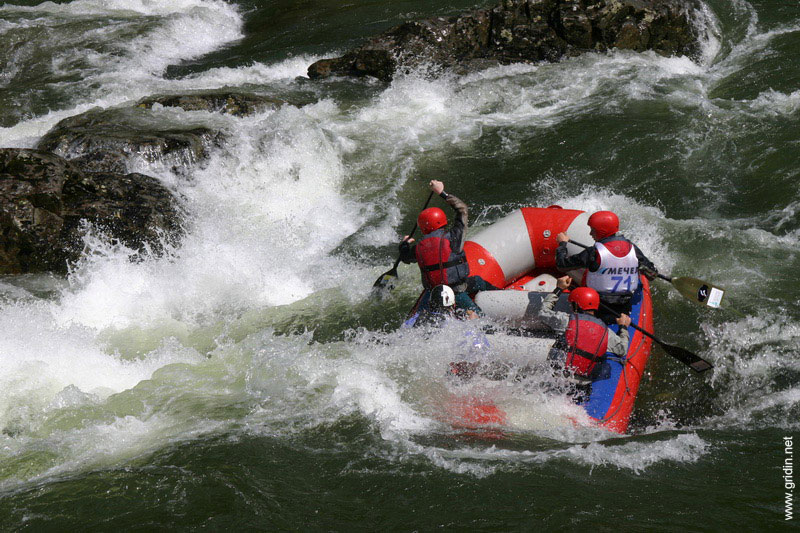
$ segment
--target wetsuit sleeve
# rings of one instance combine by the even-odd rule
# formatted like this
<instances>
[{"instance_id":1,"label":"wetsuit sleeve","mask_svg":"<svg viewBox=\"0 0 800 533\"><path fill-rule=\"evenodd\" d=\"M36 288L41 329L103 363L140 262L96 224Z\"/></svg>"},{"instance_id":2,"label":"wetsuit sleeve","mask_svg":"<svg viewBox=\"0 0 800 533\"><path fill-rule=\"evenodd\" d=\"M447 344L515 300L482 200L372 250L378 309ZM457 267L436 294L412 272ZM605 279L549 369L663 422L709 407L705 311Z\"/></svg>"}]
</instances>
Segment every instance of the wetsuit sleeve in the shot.
<instances>
[{"instance_id":1,"label":"wetsuit sleeve","mask_svg":"<svg viewBox=\"0 0 800 533\"><path fill-rule=\"evenodd\" d=\"M456 212L456 216L452 227L449 231L449 238L453 252L460 253L463 249L466 231L468 224L468 207L463 201L453 195L443 192L442 196L445 200Z\"/></svg>"},{"instance_id":2,"label":"wetsuit sleeve","mask_svg":"<svg viewBox=\"0 0 800 533\"><path fill-rule=\"evenodd\" d=\"M581 268L587 268L591 271L595 271L600 267L596 260L596 248L594 247L582 250L580 253L570 256L568 255L567 243L559 243L556 252L556 265L559 270L566 271Z\"/></svg>"},{"instance_id":3,"label":"wetsuit sleeve","mask_svg":"<svg viewBox=\"0 0 800 533\"><path fill-rule=\"evenodd\" d=\"M620 333L618 334L614 333L611 329L608 329L608 351L619 356L625 356L628 350L629 332L627 327L620 327Z\"/></svg>"},{"instance_id":4,"label":"wetsuit sleeve","mask_svg":"<svg viewBox=\"0 0 800 533\"><path fill-rule=\"evenodd\" d=\"M417 262L415 252L416 244L412 245L408 244L408 243L404 241L400 243L399 248L400 253L399 257L402 262L408 264Z\"/></svg>"},{"instance_id":5,"label":"wetsuit sleeve","mask_svg":"<svg viewBox=\"0 0 800 533\"><path fill-rule=\"evenodd\" d=\"M555 293L551 293L546 296L543 301L538 316L542 323L550 327L557 332L561 332L565 331L569 322L569 315L559 311L555 311L554 308L558 300L559 295Z\"/></svg>"}]
</instances>

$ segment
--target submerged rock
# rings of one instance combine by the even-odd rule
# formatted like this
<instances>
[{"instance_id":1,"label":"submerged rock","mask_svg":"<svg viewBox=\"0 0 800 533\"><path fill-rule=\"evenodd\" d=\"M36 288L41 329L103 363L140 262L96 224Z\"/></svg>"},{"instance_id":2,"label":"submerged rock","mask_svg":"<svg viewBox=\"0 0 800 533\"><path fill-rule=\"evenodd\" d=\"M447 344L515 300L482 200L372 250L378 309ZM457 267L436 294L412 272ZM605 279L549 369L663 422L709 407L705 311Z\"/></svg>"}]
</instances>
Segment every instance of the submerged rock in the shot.
<instances>
[{"instance_id":1,"label":"submerged rock","mask_svg":"<svg viewBox=\"0 0 800 533\"><path fill-rule=\"evenodd\" d=\"M698 38L689 13L694 0L504 0L493 9L481 9L451 18L436 18L405 23L369 40L366 44L339 57L320 60L309 66L308 75L312 78L323 78L331 75L372 76L384 81L390 81L397 70L428 64L467 71L493 63L504 64L520 62L557 61L565 56L578 54L590 50L603 51L615 48L639 51L652 50L664 55L695 55L699 49Z\"/></svg>"},{"instance_id":2,"label":"submerged rock","mask_svg":"<svg viewBox=\"0 0 800 533\"><path fill-rule=\"evenodd\" d=\"M109 236L134 249L147 247L156 252L160 251L163 236L174 239L180 235L180 211L175 197L154 178L138 174L91 173L80 170L75 164L55 154L37 150L0 148L0 268L0 274L48 271L65 272L69 261L78 260L82 247L80 228L82 219L89 222Z\"/></svg>"},{"instance_id":3,"label":"submerged rock","mask_svg":"<svg viewBox=\"0 0 800 533\"><path fill-rule=\"evenodd\" d=\"M248 116L269 109L275 109L285 105L297 105L281 99L249 93L226 91L211 91L177 95L156 95L142 99L136 104L139 108L152 109L153 105L159 104L165 107L178 107L188 111L199 111L218 112L238 116Z\"/></svg>"},{"instance_id":4,"label":"submerged rock","mask_svg":"<svg viewBox=\"0 0 800 533\"><path fill-rule=\"evenodd\" d=\"M55 153L71 161L84 171L123 173L135 169L137 161L163 164L176 174L185 174L193 167L206 159L212 149L220 146L225 142L224 125L219 117L178 115L179 111L172 109L152 109L159 105L165 108L179 108L185 111L203 111L241 116L250 115L269 109L276 109L285 105L301 106L307 103L303 101L294 102L250 93L217 90L186 94L158 95L144 98L131 107L108 109L95 109L63 120L54 126L37 144L38 149Z\"/></svg>"},{"instance_id":5,"label":"submerged rock","mask_svg":"<svg viewBox=\"0 0 800 533\"><path fill-rule=\"evenodd\" d=\"M104 110L94 110L62 120L38 142L37 149L52 152L69 160L85 171L121 173L128 172L132 161L140 159L147 163L161 163L170 166L175 173L182 173L207 157L211 149L222 144L225 135L219 130L200 123L182 122L167 126L164 118L147 110L135 107Z\"/></svg>"}]
</instances>

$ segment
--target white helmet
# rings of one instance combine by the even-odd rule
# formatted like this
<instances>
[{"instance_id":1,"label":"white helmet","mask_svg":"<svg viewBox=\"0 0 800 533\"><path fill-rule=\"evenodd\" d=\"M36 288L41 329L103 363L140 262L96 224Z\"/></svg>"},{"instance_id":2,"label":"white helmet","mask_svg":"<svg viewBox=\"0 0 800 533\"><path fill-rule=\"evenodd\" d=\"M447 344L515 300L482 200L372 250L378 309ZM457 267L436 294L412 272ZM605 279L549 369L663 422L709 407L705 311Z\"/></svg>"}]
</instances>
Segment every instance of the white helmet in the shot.
<instances>
[{"instance_id":1,"label":"white helmet","mask_svg":"<svg viewBox=\"0 0 800 533\"><path fill-rule=\"evenodd\" d=\"M430 304L432 308L448 308L455 305L455 294L451 287L447 285L437 285L431 290L430 299Z\"/></svg>"}]
</instances>

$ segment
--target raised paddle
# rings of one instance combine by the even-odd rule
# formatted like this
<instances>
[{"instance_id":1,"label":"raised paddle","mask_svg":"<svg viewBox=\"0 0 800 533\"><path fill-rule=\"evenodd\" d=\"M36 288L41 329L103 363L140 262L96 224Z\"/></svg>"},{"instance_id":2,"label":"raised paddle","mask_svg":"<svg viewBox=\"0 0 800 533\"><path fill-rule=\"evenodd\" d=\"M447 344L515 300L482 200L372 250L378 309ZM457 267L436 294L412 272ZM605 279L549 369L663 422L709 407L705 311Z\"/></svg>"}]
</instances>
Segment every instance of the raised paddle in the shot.
<instances>
[{"instance_id":1,"label":"raised paddle","mask_svg":"<svg viewBox=\"0 0 800 533\"><path fill-rule=\"evenodd\" d=\"M661 279L670 282L677 291L686 298L704 307L719 308L721 304L725 291L721 288L705 281L691 277L675 277L675 278L658 273L656 276ZM593 247L570 239L570 242L578 246L588 249Z\"/></svg>"},{"instance_id":2,"label":"raised paddle","mask_svg":"<svg viewBox=\"0 0 800 533\"><path fill-rule=\"evenodd\" d=\"M391 291L394 287L394 283L398 276L397 268L400 262L400 258L399 255L391 269L380 276L373 285L372 292L374 294L380 294L384 291ZM434 193L431 191L422 209L422 210L426 209ZM408 235L410 238L414 234L418 226L416 221L411 231Z\"/></svg>"}]
</instances>

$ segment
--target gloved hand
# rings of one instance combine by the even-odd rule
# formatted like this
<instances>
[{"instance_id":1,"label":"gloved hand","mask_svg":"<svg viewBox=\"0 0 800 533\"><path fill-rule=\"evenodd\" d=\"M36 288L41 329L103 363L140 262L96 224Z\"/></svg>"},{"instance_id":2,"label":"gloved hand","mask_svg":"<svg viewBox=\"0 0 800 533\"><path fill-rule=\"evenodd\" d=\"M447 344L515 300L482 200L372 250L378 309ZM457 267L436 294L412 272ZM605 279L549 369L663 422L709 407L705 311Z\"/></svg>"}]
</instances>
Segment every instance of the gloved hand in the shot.
<instances>
[{"instance_id":1,"label":"gloved hand","mask_svg":"<svg viewBox=\"0 0 800 533\"><path fill-rule=\"evenodd\" d=\"M645 275L646 278L650 281L652 281L657 277L658 273L657 269L653 268L650 268L646 266L641 266L639 269L640 272Z\"/></svg>"},{"instance_id":2,"label":"gloved hand","mask_svg":"<svg viewBox=\"0 0 800 533\"><path fill-rule=\"evenodd\" d=\"M410 253L410 250L411 246L409 242L410 241L403 240L399 245L399 250L402 255L406 255Z\"/></svg>"}]
</instances>

